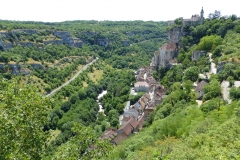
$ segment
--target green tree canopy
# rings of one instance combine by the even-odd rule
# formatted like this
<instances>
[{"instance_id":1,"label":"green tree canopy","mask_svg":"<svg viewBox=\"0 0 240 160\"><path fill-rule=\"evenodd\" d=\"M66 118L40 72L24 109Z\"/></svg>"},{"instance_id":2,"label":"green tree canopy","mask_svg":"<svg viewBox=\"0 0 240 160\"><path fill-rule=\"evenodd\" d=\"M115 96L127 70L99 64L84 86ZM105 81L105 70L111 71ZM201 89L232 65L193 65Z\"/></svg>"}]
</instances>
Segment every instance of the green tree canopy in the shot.
<instances>
[{"instance_id":1,"label":"green tree canopy","mask_svg":"<svg viewBox=\"0 0 240 160\"><path fill-rule=\"evenodd\" d=\"M10 81L2 80L0 83L0 143L0 159L40 159L43 155L47 141L47 134L43 131L43 127L47 120L47 111L51 108L51 104L50 100L41 96L36 94L36 90L33 86L25 85L20 85L15 81Z\"/></svg>"},{"instance_id":2,"label":"green tree canopy","mask_svg":"<svg viewBox=\"0 0 240 160\"><path fill-rule=\"evenodd\" d=\"M184 74L183 79L184 81L189 80L193 82L195 82L196 81L198 77L199 71L198 67L194 66L192 67L190 67L186 69Z\"/></svg>"},{"instance_id":3,"label":"green tree canopy","mask_svg":"<svg viewBox=\"0 0 240 160\"><path fill-rule=\"evenodd\" d=\"M208 51L206 52L214 50L217 46L222 44L222 38L220 36L212 35L210 36L206 36L202 38L201 38L200 42L197 47L198 50Z\"/></svg>"}]
</instances>

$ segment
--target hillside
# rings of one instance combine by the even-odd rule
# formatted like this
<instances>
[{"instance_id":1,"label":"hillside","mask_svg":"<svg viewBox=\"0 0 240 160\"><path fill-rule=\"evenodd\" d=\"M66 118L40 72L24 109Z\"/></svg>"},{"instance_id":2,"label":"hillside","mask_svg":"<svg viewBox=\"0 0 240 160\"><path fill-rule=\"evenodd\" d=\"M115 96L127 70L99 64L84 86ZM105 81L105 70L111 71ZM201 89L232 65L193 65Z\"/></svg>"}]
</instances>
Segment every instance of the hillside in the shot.
<instances>
[{"instance_id":1,"label":"hillside","mask_svg":"<svg viewBox=\"0 0 240 160\"><path fill-rule=\"evenodd\" d=\"M41 148L43 155L38 151L32 153L28 151L32 139L27 139L26 132L21 132L19 141L17 140L9 147L12 149L0 150L0 155L3 155L7 159L12 156L19 158L32 159L34 154L45 159L61 159L62 152L69 154L63 150L73 145L77 140L78 136L86 138L86 144L80 151L84 153L92 142L97 146L99 143L110 148L112 147L108 142L98 141L97 138L109 127L119 127L119 122L118 117L123 111L126 103L129 99L129 91L135 80L132 72L140 66L146 65L149 63L154 51L166 40L167 35L165 31L166 27L166 22L144 22L140 21L126 22L115 22L105 21L101 22L93 21L77 21L57 23L25 22L0 21L0 38L1 42L0 61L1 74L0 75L1 83L4 84L0 90L3 94L5 98L0 100L3 112L19 107L25 106L24 101L19 101L18 106L14 103L6 104L6 100L11 91L15 90L27 90L24 93L33 89L39 99L49 99L40 95L45 95L66 82L89 63L98 57L98 61L91 65L67 85L63 87L57 92L50 96L51 101L45 103L50 108L43 108L41 116L48 117L39 123L35 118L31 124L38 123L38 127L43 128L36 131L43 136L42 141L35 141L44 147ZM14 124L22 123L26 126L23 131L32 129L28 122L21 118L14 120ZM27 114L24 108L16 111L16 115L23 116ZM107 91L107 94L97 102L98 95L103 91ZM39 112L32 112L28 114L34 117L38 117ZM12 84L22 84L20 85L13 85L14 90L6 90L6 87L11 87ZM104 112L99 112L99 103L102 103ZM18 94L12 98L16 98L16 103L19 95L22 99L25 94ZM81 135L81 131L89 133L91 130L92 136L86 137L90 134ZM8 134L0 136L1 140L9 138ZM14 134L19 132L10 127L10 129ZM0 128L1 132L9 132L4 128ZM30 104L26 103L28 108L35 107ZM37 106L37 110L44 106ZM21 149L18 145L24 145ZM12 107L4 108L8 105ZM24 144L21 143L25 140Z\"/></svg>"},{"instance_id":2,"label":"hillside","mask_svg":"<svg viewBox=\"0 0 240 160\"><path fill-rule=\"evenodd\" d=\"M194 15L189 19L178 18L167 22L121 21L117 22L107 21L69 21L58 23L0 21L0 124L0 159L117 159L239 159L240 151L238 134L240 130L239 114L240 82L239 48L240 30L240 19L234 15L221 17L217 12L211 14L210 18L203 18L203 8L199 15ZM66 82L64 86L52 95L46 95ZM81 70L80 75L74 75ZM90 65L93 60L98 60Z\"/></svg>"},{"instance_id":3,"label":"hillside","mask_svg":"<svg viewBox=\"0 0 240 160\"><path fill-rule=\"evenodd\" d=\"M168 28L169 40L168 44L164 44L155 54L151 64L158 69L153 74L155 78L168 89L166 98L164 98L162 103L149 115L142 130L138 133L131 136L113 149L105 159L239 159L239 138L238 136L240 128L239 121L239 81L240 73L238 60L239 54L238 41L240 20L234 15L227 17L221 17L210 19L205 19L204 24L198 25L185 25L181 18L175 20ZM166 52L174 57L162 57ZM167 60L167 62L158 60L158 56ZM178 49L175 43L178 43L180 47ZM177 49L177 55L175 50L172 49Z\"/></svg>"}]
</instances>

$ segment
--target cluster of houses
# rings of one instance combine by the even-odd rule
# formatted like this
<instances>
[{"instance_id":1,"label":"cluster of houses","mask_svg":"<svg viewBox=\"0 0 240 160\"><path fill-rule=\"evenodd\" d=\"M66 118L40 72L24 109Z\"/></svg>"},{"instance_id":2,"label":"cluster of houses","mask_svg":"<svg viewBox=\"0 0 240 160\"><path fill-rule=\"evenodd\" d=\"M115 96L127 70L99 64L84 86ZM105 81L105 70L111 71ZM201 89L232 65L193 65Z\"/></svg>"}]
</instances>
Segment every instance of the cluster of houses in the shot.
<instances>
[{"instance_id":1,"label":"cluster of houses","mask_svg":"<svg viewBox=\"0 0 240 160\"><path fill-rule=\"evenodd\" d=\"M165 96L166 89L162 86L154 79L152 75L152 71L151 67L140 67L138 71L134 72L137 81L134 85L134 88L135 92L145 92L143 95L135 104L127 106L127 108L125 108L125 111L122 116L119 129L110 128L105 131L100 138L101 139L110 139L113 144L117 145L130 136L131 134L136 133L143 128L143 125L146 120L148 115L156 108L156 106L160 104Z\"/></svg>"}]
</instances>

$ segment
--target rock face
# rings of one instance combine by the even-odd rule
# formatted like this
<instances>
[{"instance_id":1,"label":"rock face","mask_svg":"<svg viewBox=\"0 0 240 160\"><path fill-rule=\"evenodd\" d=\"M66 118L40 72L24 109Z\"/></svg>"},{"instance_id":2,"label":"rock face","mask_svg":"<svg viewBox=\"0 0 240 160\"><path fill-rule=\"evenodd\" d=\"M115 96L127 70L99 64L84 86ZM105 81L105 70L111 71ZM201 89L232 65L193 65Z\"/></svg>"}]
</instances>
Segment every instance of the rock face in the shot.
<instances>
[{"instance_id":1,"label":"rock face","mask_svg":"<svg viewBox=\"0 0 240 160\"><path fill-rule=\"evenodd\" d=\"M12 71L12 74L17 75L20 73L19 69L21 68L16 64L8 64Z\"/></svg>"},{"instance_id":2,"label":"rock face","mask_svg":"<svg viewBox=\"0 0 240 160\"><path fill-rule=\"evenodd\" d=\"M107 39L97 39L97 45L102 46L103 46L107 47L109 44L109 40Z\"/></svg>"},{"instance_id":3,"label":"rock face","mask_svg":"<svg viewBox=\"0 0 240 160\"><path fill-rule=\"evenodd\" d=\"M4 64L0 64L0 69L4 69Z\"/></svg>"},{"instance_id":4,"label":"rock face","mask_svg":"<svg viewBox=\"0 0 240 160\"><path fill-rule=\"evenodd\" d=\"M44 69L44 67L40 64L30 63L31 67L35 69Z\"/></svg>"},{"instance_id":5,"label":"rock face","mask_svg":"<svg viewBox=\"0 0 240 160\"><path fill-rule=\"evenodd\" d=\"M123 46L130 46L130 41L128 40L123 40L122 42Z\"/></svg>"},{"instance_id":6,"label":"rock face","mask_svg":"<svg viewBox=\"0 0 240 160\"><path fill-rule=\"evenodd\" d=\"M44 41L44 45L53 44L57 44L58 45L63 44L63 40L47 40L49 41Z\"/></svg>"},{"instance_id":7,"label":"rock face","mask_svg":"<svg viewBox=\"0 0 240 160\"><path fill-rule=\"evenodd\" d=\"M179 45L179 41L183 34L181 30L181 28L173 28L173 30L169 31L168 32L168 38L171 43L178 43Z\"/></svg>"},{"instance_id":8,"label":"rock face","mask_svg":"<svg viewBox=\"0 0 240 160\"><path fill-rule=\"evenodd\" d=\"M30 42L20 42L20 46L21 45L25 47L30 47L34 45L34 43Z\"/></svg>"},{"instance_id":9,"label":"rock face","mask_svg":"<svg viewBox=\"0 0 240 160\"><path fill-rule=\"evenodd\" d=\"M72 39L74 40L74 47L81 48L83 44L83 43L80 39L76 38Z\"/></svg>"},{"instance_id":10,"label":"rock face","mask_svg":"<svg viewBox=\"0 0 240 160\"><path fill-rule=\"evenodd\" d=\"M216 73L217 71L217 73L223 70L226 63L227 62L218 62L217 67Z\"/></svg>"},{"instance_id":11,"label":"rock face","mask_svg":"<svg viewBox=\"0 0 240 160\"><path fill-rule=\"evenodd\" d=\"M8 42L3 42L2 39L3 37L7 39L9 38L11 34L14 36L18 35L16 34L21 34L25 33L31 35L40 32L40 30L30 29L15 29L17 30L13 30L10 32L0 32L0 47L4 50L8 50L14 46L19 44L25 47L30 47L34 45L36 45L39 47L43 47L43 45L54 44L60 45L61 44L66 44L72 47L76 47L81 48L83 43L80 39L71 37L70 34L70 32L66 31L53 31L52 34L57 37L61 39L57 40L52 40L44 41L44 43L25 42L20 42L17 40L18 41L13 43L15 44Z\"/></svg>"},{"instance_id":12,"label":"rock face","mask_svg":"<svg viewBox=\"0 0 240 160\"><path fill-rule=\"evenodd\" d=\"M30 35L35 34L39 31L38 30L32 29L15 29L17 30L12 30L12 33L15 34L20 33L24 33L22 32L29 34Z\"/></svg>"}]
</instances>

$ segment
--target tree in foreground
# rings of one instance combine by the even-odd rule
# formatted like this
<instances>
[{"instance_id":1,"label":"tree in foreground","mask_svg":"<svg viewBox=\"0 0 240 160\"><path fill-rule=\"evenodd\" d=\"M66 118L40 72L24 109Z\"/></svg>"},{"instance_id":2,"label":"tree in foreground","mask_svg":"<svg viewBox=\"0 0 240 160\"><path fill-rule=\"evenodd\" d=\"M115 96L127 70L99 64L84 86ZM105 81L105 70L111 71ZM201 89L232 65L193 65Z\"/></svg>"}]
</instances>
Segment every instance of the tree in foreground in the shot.
<instances>
[{"instance_id":1,"label":"tree in foreground","mask_svg":"<svg viewBox=\"0 0 240 160\"><path fill-rule=\"evenodd\" d=\"M108 155L108 154L111 150L113 146L113 145L108 142L110 141L104 140L100 140L96 135L94 131L94 130L89 127L86 127L78 123L75 123L72 129L72 130L75 135L74 137L73 137L67 142L58 147L57 150L54 155L50 157L46 157L46 159L50 159L61 160L65 159L72 160L83 159L81 160L90 159L99 159L103 157Z\"/></svg>"},{"instance_id":2,"label":"tree in foreground","mask_svg":"<svg viewBox=\"0 0 240 160\"><path fill-rule=\"evenodd\" d=\"M47 111L51 108L51 104L50 100L40 95L36 94L37 90L33 86L25 85L19 85L16 81L12 81L2 80L0 83L0 159L41 159L44 153L47 141L48 135L43 130L43 126L47 121Z\"/></svg>"}]
</instances>

